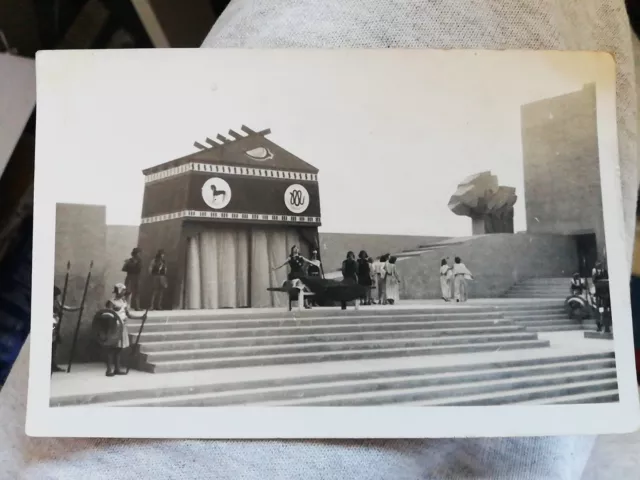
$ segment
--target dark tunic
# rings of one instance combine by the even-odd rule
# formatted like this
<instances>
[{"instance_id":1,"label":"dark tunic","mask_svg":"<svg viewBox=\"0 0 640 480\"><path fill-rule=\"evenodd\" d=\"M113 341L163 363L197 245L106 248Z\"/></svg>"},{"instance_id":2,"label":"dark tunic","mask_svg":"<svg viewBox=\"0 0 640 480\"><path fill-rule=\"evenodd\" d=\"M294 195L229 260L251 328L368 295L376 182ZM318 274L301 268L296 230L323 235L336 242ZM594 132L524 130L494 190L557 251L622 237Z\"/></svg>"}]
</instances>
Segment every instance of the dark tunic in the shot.
<instances>
[{"instance_id":1,"label":"dark tunic","mask_svg":"<svg viewBox=\"0 0 640 480\"><path fill-rule=\"evenodd\" d=\"M357 272L358 278L358 283L363 286L372 286L371 271L371 267L369 262L365 259L358 259L358 268Z\"/></svg>"},{"instance_id":2,"label":"dark tunic","mask_svg":"<svg viewBox=\"0 0 640 480\"><path fill-rule=\"evenodd\" d=\"M342 267L343 281L346 283L357 283L357 277L358 265L356 261L351 259L347 259L343 261Z\"/></svg>"},{"instance_id":3,"label":"dark tunic","mask_svg":"<svg viewBox=\"0 0 640 480\"><path fill-rule=\"evenodd\" d=\"M288 261L289 269L288 280L291 280L301 278L305 276L304 269L304 265L305 263L302 257L298 256L291 256Z\"/></svg>"},{"instance_id":4,"label":"dark tunic","mask_svg":"<svg viewBox=\"0 0 640 480\"><path fill-rule=\"evenodd\" d=\"M151 274L153 279L153 290L158 291L166 289L168 285L167 277L166 276L167 272L167 268L165 260L154 260L152 266L151 270Z\"/></svg>"},{"instance_id":5,"label":"dark tunic","mask_svg":"<svg viewBox=\"0 0 640 480\"><path fill-rule=\"evenodd\" d=\"M574 280L572 280L571 283L571 291L572 295L582 295L583 292L585 288L584 284L581 279L578 283Z\"/></svg>"}]
</instances>

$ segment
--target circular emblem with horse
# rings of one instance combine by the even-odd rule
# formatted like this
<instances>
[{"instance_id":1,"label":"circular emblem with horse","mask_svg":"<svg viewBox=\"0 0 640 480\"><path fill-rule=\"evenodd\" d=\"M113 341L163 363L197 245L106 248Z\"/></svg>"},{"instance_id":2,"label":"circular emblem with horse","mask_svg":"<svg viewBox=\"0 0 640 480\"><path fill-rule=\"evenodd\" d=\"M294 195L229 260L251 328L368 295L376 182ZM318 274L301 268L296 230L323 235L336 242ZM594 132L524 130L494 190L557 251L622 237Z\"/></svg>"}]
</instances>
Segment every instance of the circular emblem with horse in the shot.
<instances>
[{"instance_id":1,"label":"circular emblem with horse","mask_svg":"<svg viewBox=\"0 0 640 480\"><path fill-rule=\"evenodd\" d=\"M284 196L284 202L289 211L298 214L302 213L309 207L309 194L306 188L299 184L291 184L286 190Z\"/></svg>"},{"instance_id":2,"label":"circular emblem with horse","mask_svg":"<svg viewBox=\"0 0 640 480\"><path fill-rule=\"evenodd\" d=\"M214 177L207 180L202 187L202 197L205 203L211 208L218 210L226 207L229 203L231 199L231 189L228 183L223 179L218 177Z\"/></svg>"}]
</instances>

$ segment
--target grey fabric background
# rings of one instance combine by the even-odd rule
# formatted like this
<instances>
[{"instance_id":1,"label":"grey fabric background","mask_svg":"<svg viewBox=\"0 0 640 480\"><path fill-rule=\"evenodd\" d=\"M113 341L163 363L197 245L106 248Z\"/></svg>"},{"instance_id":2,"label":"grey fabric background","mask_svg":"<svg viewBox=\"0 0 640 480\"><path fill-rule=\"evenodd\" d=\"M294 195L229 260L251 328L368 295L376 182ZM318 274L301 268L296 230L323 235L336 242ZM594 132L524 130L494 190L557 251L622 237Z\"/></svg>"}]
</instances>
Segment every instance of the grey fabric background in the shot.
<instances>
[{"instance_id":1,"label":"grey fabric background","mask_svg":"<svg viewBox=\"0 0 640 480\"><path fill-rule=\"evenodd\" d=\"M28 344L0 395L0 479L238 479L394 479L510 479L580 479L596 438L590 437L384 441L269 442L84 440L31 439L23 435L28 368ZM512 48L614 51L618 64L618 125L628 252L630 258L633 239L637 185L637 154L636 149L637 103L631 35L622 0L444 0L440 1L394 0L234 0L207 37L204 47L395 47L508 49ZM604 466L588 478L634 478L628 475L618 476ZM604 455L599 460L606 462L617 457Z\"/></svg>"}]
</instances>

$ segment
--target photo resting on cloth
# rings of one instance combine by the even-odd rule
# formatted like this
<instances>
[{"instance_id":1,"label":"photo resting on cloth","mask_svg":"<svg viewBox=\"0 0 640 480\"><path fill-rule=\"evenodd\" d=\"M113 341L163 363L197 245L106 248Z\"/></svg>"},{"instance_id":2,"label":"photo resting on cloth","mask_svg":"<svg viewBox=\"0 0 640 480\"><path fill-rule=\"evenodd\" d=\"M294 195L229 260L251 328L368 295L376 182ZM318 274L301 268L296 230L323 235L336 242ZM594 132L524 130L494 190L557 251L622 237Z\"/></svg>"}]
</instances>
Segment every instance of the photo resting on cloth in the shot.
<instances>
[{"instance_id":1,"label":"photo resting on cloth","mask_svg":"<svg viewBox=\"0 0 640 480\"><path fill-rule=\"evenodd\" d=\"M35 186L31 360L26 431L30 436L178 438L393 438L591 434L628 432L637 429L639 416L629 291L629 260L621 202L616 116L615 63L610 54L585 52L384 50L181 50L40 52L36 60L38 105Z\"/></svg>"}]
</instances>

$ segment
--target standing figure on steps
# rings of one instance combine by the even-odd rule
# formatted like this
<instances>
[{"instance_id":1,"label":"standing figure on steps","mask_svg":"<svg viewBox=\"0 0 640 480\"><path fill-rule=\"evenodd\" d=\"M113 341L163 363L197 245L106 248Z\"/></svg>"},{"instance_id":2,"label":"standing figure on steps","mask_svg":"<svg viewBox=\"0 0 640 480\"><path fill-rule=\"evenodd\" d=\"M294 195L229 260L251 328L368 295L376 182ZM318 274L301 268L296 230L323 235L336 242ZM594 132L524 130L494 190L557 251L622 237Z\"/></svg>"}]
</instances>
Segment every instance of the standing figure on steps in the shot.
<instances>
[{"instance_id":1,"label":"standing figure on steps","mask_svg":"<svg viewBox=\"0 0 640 480\"><path fill-rule=\"evenodd\" d=\"M457 302L466 302L468 298L467 281L473 280L473 276L459 257L455 257L453 269L454 281L454 296Z\"/></svg>"},{"instance_id":2,"label":"standing figure on steps","mask_svg":"<svg viewBox=\"0 0 640 480\"><path fill-rule=\"evenodd\" d=\"M142 258L141 256L142 250L137 247L132 250L130 258L125 261L122 270L126 275L124 284L126 286L129 297L129 303L133 309L140 309L139 296L139 285L140 275L142 271Z\"/></svg>"},{"instance_id":3,"label":"standing figure on steps","mask_svg":"<svg viewBox=\"0 0 640 480\"><path fill-rule=\"evenodd\" d=\"M62 315L62 312L75 312L80 310L80 307L73 307L62 304L60 297L62 293L58 287L54 286L53 295L54 295L53 310L53 320L52 343L51 369L51 373L64 371L56 363L55 359L56 359L57 346L59 345L60 341L59 329L58 324Z\"/></svg>"},{"instance_id":4,"label":"standing figure on steps","mask_svg":"<svg viewBox=\"0 0 640 480\"><path fill-rule=\"evenodd\" d=\"M106 303L106 308L112 310L117 316L121 324L118 337L109 345L105 346L107 359L106 361L107 365L106 376L111 377L115 375L125 375L126 371L121 368L121 357L122 351L130 346L129 333L127 326L128 319L142 319L145 315L133 315L126 299L128 293L124 284L119 283L114 286L112 297Z\"/></svg>"},{"instance_id":5,"label":"standing figure on steps","mask_svg":"<svg viewBox=\"0 0 640 480\"><path fill-rule=\"evenodd\" d=\"M399 289L401 279L397 271L396 263L397 259L395 256L391 256L388 260L385 266L385 270L386 274L385 279L385 290L386 300L388 304L393 305L398 303L400 298Z\"/></svg>"},{"instance_id":6,"label":"standing figure on steps","mask_svg":"<svg viewBox=\"0 0 640 480\"><path fill-rule=\"evenodd\" d=\"M440 276L440 283L442 298L445 302L450 302L452 298L452 280L453 276L452 269L449 265L447 259L441 259Z\"/></svg>"},{"instance_id":7,"label":"standing figure on steps","mask_svg":"<svg viewBox=\"0 0 640 480\"><path fill-rule=\"evenodd\" d=\"M163 306L163 298L165 290L168 288L167 267L164 250L160 248L149 266L149 273L152 278L152 293L150 307L151 310L162 310Z\"/></svg>"}]
</instances>

